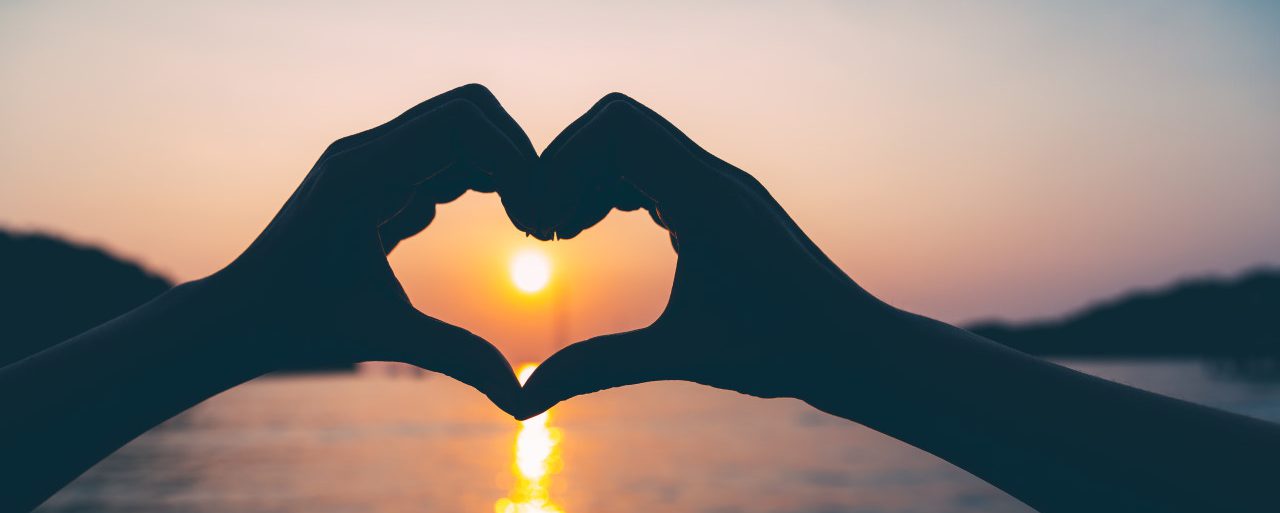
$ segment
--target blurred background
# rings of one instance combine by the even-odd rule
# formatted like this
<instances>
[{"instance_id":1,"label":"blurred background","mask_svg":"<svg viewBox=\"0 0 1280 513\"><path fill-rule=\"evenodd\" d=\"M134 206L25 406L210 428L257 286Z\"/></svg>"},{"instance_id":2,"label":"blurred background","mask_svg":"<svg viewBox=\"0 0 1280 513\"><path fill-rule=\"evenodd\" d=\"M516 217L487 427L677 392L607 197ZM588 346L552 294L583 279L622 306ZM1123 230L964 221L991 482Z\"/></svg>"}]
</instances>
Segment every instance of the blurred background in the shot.
<instances>
[{"instance_id":1,"label":"blurred background","mask_svg":"<svg viewBox=\"0 0 1280 513\"><path fill-rule=\"evenodd\" d=\"M604 93L623 91L657 110L712 152L756 176L830 257L863 286L896 306L968 327L1001 342L1110 379L1273 421L1280 415L1280 131L1280 4L1260 1L902 2L454 2L0 2L0 307L0 354L7 363L119 314L176 283L205 276L229 262L259 233L330 141L384 122L422 100L471 81L489 86L540 148ZM539 420L517 424L464 385L396 365L264 377L214 398L137 439L47 502L42 512L345 512L488 511L793 513L1028 511L998 490L918 450L790 400L762 400L677 382L610 390L561 405ZM571 340L645 326L664 307L677 255L644 213L617 213L571 241L536 243L510 226L495 195L470 193L442 208L432 227L395 249L391 263L419 309L493 340L513 363L538 362Z\"/></svg>"}]
</instances>

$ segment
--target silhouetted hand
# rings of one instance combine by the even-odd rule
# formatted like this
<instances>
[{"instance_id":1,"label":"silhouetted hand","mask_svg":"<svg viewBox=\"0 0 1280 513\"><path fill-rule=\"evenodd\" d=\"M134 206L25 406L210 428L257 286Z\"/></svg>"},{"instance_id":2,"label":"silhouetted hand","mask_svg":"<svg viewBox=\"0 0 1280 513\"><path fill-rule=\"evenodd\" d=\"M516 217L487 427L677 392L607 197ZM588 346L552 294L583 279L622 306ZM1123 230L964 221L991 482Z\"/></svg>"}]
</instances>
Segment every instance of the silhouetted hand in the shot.
<instances>
[{"instance_id":1,"label":"silhouetted hand","mask_svg":"<svg viewBox=\"0 0 1280 513\"><path fill-rule=\"evenodd\" d=\"M546 200L541 218L529 222L539 238L569 238L599 221L611 208L632 209L644 206L669 232L679 255L672 292L666 309L651 326L635 331L599 337L566 347L540 365L525 387L528 415L537 413L564 399L606 388L655 380L687 380L764 397L800 396L803 388L814 386L819 368L835 368L833 358L850 357L849 342L839 336L883 322L891 309L858 287L807 238L754 178L706 152L660 116L626 96L615 93L605 97L559 135L543 153L541 174Z\"/></svg>"},{"instance_id":2,"label":"silhouetted hand","mask_svg":"<svg viewBox=\"0 0 1280 513\"><path fill-rule=\"evenodd\" d=\"M469 189L491 192L526 174L536 155L525 134L484 87L471 84L430 99L382 126L334 142L261 236L230 266L209 279L212 290L243 302L241 309L255 324L256 340L270 367L291 367L305 364L378 360L404 362L452 376L482 391L499 406L511 412L520 389L509 364L495 347L471 333L418 312L410 303L387 262L386 254L401 240L419 232L433 220L436 204L451 201Z\"/></svg>"},{"instance_id":3,"label":"silhouetted hand","mask_svg":"<svg viewBox=\"0 0 1280 513\"><path fill-rule=\"evenodd\" d=\"M468 188L489 191L525 187L536 156L526 136L483 86L465 86L429 100L384 125L333 143L267 228L237 260L211 277L181 284L116 319L0 369L0 475L6 476L0 511L29 511L86 469L144 431L211 396L266 373L284 368L375 360L405 362L452 376L480 390L502 409L516 414L521 389L508 363L491 344L467 332L414 310L388 265L385 254L401 240L425 228L432 219L436 204L454 199ZM503 199L509 211L518 213L522 206Z\"/></svg>"},{"instance_id":4,"label":"silhouetted hand","mask_svg":"<svg viewBox=\"0 0 1280 513\"><path fill-rule=\"evenodd\" d=\"M1271 511L1273 482L1280 459L1280 429L1276 425L1167 398L1093 377L1018 352L952 326L891 307L862 290L816 248L755 179L704 151L655 113L623 95L610 94L569 127L543 153L534 186L513 190L513 195L533 190L544 202L525 224L541 239L572 236L602 219L610 208L647 208L670 233L679 256L669 305L651 326L637 331L599 337L568 346L541 364L525 385L525 416L536 414L567 398L611 387L656 380L687 380L759 396L799 398L826 412L855 421L941 457L1044 512L1111 511Z\"/></svg>"}]
</instances>

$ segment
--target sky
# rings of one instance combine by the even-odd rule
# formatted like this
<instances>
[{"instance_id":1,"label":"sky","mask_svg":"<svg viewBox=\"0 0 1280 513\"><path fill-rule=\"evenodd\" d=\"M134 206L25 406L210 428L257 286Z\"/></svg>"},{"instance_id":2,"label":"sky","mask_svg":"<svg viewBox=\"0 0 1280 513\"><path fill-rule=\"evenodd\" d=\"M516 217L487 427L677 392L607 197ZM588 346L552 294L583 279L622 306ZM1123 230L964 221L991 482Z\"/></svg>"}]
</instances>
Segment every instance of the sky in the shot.
<instances>
[{"instance_id":1,"label":"sky","mask_svg":"<svg viewBox=\"0 0 1280 513\"><path fill-rule=\"evenodd\" d=\"M0 227L51 232L108 248L178 281L205 277L230 261L257 235L331 140L380 124L424 99L468 82L488 85L540 148L603 94L619 90L647 103L716 155L755 175L830 257L865 288L899 307L952 322L1051 317L1132 289L1160 286L1187 276L1234 275L1256 266L1280 264L1280 5L1245 1L914 2L559 2L538 3L326 2L3 2L0 14ZM666 301L676 257L663 234L643 213L616 213L575 240L538 244L511 228L493 194L469 193L441 210L436 223L392 253L392 264L419 309L488 337L514 359L536 360L570 339L641 327L656 318ZM517 292L506 273L512 254L531 245L550 253L554 267L550 289L533 295Z\"/></svg>"}]
</instances>

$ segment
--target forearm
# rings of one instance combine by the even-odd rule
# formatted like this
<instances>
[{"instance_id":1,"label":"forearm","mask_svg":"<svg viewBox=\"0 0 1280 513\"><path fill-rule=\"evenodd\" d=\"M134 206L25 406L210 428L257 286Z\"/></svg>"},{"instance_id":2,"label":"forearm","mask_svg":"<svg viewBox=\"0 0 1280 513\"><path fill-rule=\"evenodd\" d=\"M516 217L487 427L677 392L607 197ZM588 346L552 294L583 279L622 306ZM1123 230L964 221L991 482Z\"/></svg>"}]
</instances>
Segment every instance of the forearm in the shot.
<instances>
[{"instance_id":1,"label":"forearm","mask_svg":"<svg viewBox=\"0 0 1280 513\"><path fill-rule=\"evenodd\" d=\"M1020 353L949 325L910 314L900 314L896 327L859 335L883 338L859 344L873 349L863 353L858 373L834 388L847 392L805 398L812 404L831 413L854 420L930 452L990 482L1042 511L1206 511L1225 507L1236 512L1261 508L1267 477L1276 475L1280 453L1280 428L1267 423L1160 396L1096 378Z\"/></svg>"},{"instance_id":2,"label":"forearm","mask_svg":"<svg viewBox=\"0 0 1280 513\"><path fill-rule=\"evenodd\" d=\"M112 321L25 360L0 369L0 402L6 417L0 424L0 443L5 457L0 459L0 474L8 476L5 493L0 498L0 511L25 511L32 508L92 465L148 429L208 397L265 372L246 357L247 346L236 338L243 331L238 321L233 323L222 299L204 281L178 287L147 304Z\"/></svg>"}]
</instances>

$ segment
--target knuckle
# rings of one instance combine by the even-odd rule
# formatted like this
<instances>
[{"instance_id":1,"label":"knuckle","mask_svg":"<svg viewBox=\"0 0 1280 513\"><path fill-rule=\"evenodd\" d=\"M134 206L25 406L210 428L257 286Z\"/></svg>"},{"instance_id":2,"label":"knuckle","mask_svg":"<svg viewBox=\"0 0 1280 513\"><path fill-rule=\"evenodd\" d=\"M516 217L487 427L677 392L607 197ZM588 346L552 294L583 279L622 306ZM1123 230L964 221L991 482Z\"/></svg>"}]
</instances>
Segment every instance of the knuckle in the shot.
<instances>
[{"instance_id":1,"label":"knuckle","mask_svg":"<svg viewBox=\"0 0 1280 513\"><path fill-rule=\"evenodd\" d=\"M601 110L599 115L599 119L614 123L629 122L636 119L640 114L640 112L633 102L626 100L615 100L606 104Z\"/></svg>"},{"instance_id":2,"label":"knuckle","mask_svg":"<svg viewBox=\"0 0 1280 513\"><path fill-rule=\"evenodd\" d=\"M495 95L486 87L478 83L471 83L459 87L445 94L453 94L460 98L465 98L470 100L479 105L497 105L498 101Z\"/></svg>"},{"instance_id":3,"label":"knuckle","mask_svg":"<svg viewBox=\"0 0 1280 513\"><path fill-rule=\"evenodd\" d=\"M363 131L361 133L345 136L334 141L327 146L322 155L333 155L344 151L354 147L362 140Z\"/></svg>"},{"instance_id":4,"label":"knuckle","mask_svg":"<svg viewBox=\"0 0 1280 513\"><path fill-rule=\"evenodd\" d=\"M344 181L355 175L357 171L361 168L365 160L357 150L351 149L337 152L325 158L319 167L321 179L326 182Z\"/></svg>"},{"instance_id":5,"label":"knuckle","mask_svg":"<svg viewBox=\"0 0 1280 513\"><path fill-rule=\"evenodd\" d=\"M631 103L624 101L614 101L599 109L593 120L582 131L588 137L576 136L574 140L588 140L592 145L605 141L614 140L636 130L640 126L641 114Z\"/></svg>"},{"instance_id":6,"label":"knuckle","mask_svg":"<svg viewBox=\"0 0 1280 513\"><path fill-rule=\"evenodd\" d=\"M476 83L472 83L454 88L421 102L410 109L403 116L414 116L429 111L434 110L447 103L456 100L465 99L480 103L486 101L496 101L496 99L488 89L482 85Z\"/></svg>"},{"instance_id":7,"label":"knuckle","mask_svg":"<svg viewBox=\"0 0 1280 513\"><path fill-rule=\"evenodd\" d=\"M634 104L639 104L634 99L623 93L617 92L610 92L602 97L601 99L596 102L595 107L602 108L614 102L624 102Z\"/></svg>"}]
</instances>

